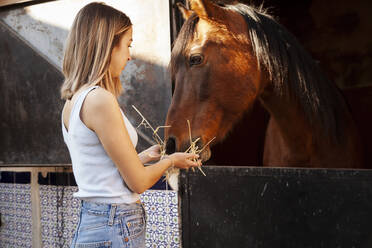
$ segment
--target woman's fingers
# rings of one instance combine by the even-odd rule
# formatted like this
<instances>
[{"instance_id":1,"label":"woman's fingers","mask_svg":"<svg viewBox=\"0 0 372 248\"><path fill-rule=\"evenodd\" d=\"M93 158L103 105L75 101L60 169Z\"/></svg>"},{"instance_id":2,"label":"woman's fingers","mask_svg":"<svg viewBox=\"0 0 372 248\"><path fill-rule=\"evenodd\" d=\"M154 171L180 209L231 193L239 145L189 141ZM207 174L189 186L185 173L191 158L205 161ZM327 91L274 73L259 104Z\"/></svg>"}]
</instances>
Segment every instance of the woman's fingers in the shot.
<instances>
[{"instance_id":1,"label":"woman's fingers","mask_svg":"<svg viewBox=\"0 0 372 248\"><path fill-rule=\"evenodd\" d=\"M149 148L146 150L146 154L151 158L153 159L158 158L161 156L160 151L160 147L157 143L157 145L154 145Z\"/></svg>"},{"instance_id":2,"label":"woman's fingers","mask_svg":"<svg viewBox=\"0 0 372 248\"><path fill-rule=\"evenodd\" d=\"M201 160L199 159L199 155L197 154L189 153L191 154L187 154L187 163L188 167L194 167L201 166Z\"/></svg>"},{"instance_id":3,"label":"woman's fingers","mask_svg":"<svg viewBox=\"0 0 372 248\"><path fill-rule=\"evenodd\" d=\"M157 144L152 146L149 148L153 151L160 152L160 146L161 145Z\"/></svg>"},{"instance_id":4,"label":"woman's fingers","mask_svg":"<svg viewBox=\"0 0 372 248\"><path fill-rule=\"evenodd\" d=\"M170 156L174 159L176 167L182 168L186 169L192 167L201 166L201 161L198 154L186 153L178 152L180 153L175 153L171 155Z\"/></svg>"},{"instance_id":5,"label":"woman's fingers","mask_svg":"<svg viewBox=\"0 0 372 248\"><path fill-rule=\"evenodd\" d=\"M189 167L195 167L203 165L201 164L201 160L194 161L192 160L188 160L187 163Z\"/></svg>"},{"instance_id":6,"label":"woman's fingers","mask_svg":"<svg viewBox=\"0 0 372 248\"><path fill-rule=\"evenodd\" d=\"M156 158L160 157L160 154L156 152L152 151L154 152L149 151L151 152L147 152L147 155L151 158Z\"/></svg>"},{"instance_id":7,"label":"woman's fingers","mask_svg":"<svg viewBox=\"0 0 372 248\"><path fill-rule=\"evenodd\" d=\"M199 155L197 154L189 153L185 153L187 154L187 158L190 159L198 159L199 157Z\"/></svg>"}]
</instances>

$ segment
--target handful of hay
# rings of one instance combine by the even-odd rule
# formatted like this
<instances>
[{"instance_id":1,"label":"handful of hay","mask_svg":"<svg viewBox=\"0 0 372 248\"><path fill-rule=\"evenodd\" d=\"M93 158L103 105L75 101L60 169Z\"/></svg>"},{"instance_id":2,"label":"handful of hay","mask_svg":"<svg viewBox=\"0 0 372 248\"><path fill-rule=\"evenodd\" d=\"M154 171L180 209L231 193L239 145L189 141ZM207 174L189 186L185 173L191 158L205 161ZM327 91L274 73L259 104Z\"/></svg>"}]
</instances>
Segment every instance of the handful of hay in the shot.
<instances>
[{"instance_id":1,"label":"handful of hay","mask_svg":"<svg viewBox=\"0 0 372 248\"><path fill-rule=\"evenodd\" d=\"M167 128L171 126L158 126L155 130L139 110L133 105L132 106L137 113L141 116L142 120L140 123L137 127L137 129L142 126L144 126L144 128L151 129L153 132L153 138L156 143L160 146L160 150L161 158L165 155L166 150L165 149L165 143L158 134L158 132L160 129L161 128Z\"/></svg>"},{"instance_id":2,"label":"handful of hay","mask_svg":"<svg viewBox=\"0 0 372 248\"><path fill-rule=\"evenodd\" d=\"M153 133L153 139L160 147L161 160L166 154L166 145L165 143L158 134L159 128L168 128L171 126L158 126L155 130L139 110L133 105L132 106L135 111L140 115L142 119L140 123L137 127L137 129L142 126L147 129L151 129ZM174 190L178 190L178 181L179 169L174 167L170 167L165 173L165 179ZM185 152L187 153L198 154L202 152L215 138L215 137L206 143L202 149L198 150L198 146L195 144L201 139L198 138L193 141L192 139L190 122L187 120L189 134L190 140L190 144L189 148ZM206 176L204 172L199 165L198 168L203 175ZM193 166L192 168L193 172L194 170ZM196 162L196 159L193 161Z\"/></svg>"},{"instance_id":3,"label":"handful of hay","mask_svg":"<svg viewBox=\"0 0 372 248\"><path fill-rule=\"evenodd\" d=\"M191 129L190 122L191 121L187 120L188 128L189 132L190 144L189 148L185 151L186 153L199 154L215 139L215 137L213 138L209 141L207 143L202 149L198 150L198 146L196 146L196 143L201 139L199 138L198 138L193 141L192 140ZM205 177L206 175L202 169L201 170L201 166L198 166L198 168ZM196 162L196 159L194 159L194 162ZM194 171L194 169L192 166L192 170Z\"/></svg>"}]
</instances>

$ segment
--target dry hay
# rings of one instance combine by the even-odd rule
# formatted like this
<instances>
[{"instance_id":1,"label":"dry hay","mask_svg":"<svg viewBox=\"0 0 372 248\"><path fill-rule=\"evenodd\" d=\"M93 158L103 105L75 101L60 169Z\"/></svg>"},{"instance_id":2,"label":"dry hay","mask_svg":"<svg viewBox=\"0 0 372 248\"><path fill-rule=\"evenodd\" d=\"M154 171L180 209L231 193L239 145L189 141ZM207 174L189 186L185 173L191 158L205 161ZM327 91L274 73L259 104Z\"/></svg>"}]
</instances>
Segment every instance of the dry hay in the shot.
<instances>
[{"instance_id":1,"label":"dry hay","mask_svg":"<svg viewBox=\"0 0 372 248\"><path fill-rule=\"evenodd\" d=\"M132 106L135 111L140 115L142 119L140 123L137 127L137 129L142 126L146 129L151 129L153 133L153 139L160 147L160 154L162 159L167 156L166 151L166 145L162 138L158 135L158 131L162 128L168 128L171 126L158 126L155 130L140 111L133 105ZM195 139L194 142L192 139L190 122L191 121L187 120L189 135L190 140L190 144L189 148L184 152L194 154L200 154L216 137L213 138L206 143L200 151L199 148L196 144L200 139L200 137ZM165 179L173 189L178 190L178 181L179 169L174 167L169 167L165 173ZM206 176L204 172L199 165L198 168L203 175ZM197 162L197 159L193 159L194 162ZM192 170L195 171L193 167L192 166ZM147 155L151 156L150 154Z\"/></svg>"},{"instance_id":2,"label":"dry hay","mask_svg":"<svg viewBox=\"0 0 372 248\"><path fill-rule=\"evenodd\" d=\"M199 154L213 141L216 137L213 138L207 142L207 143L202 149L198 150L198 146L196 146L196 144L200 139L200 137L196 139L193 142L192 138L191 129L190 121L188 120L187 120L189 135L190 140L190 144L189 148L184 152L194 154ZM199 166L197 167L204 176L206 176L206 175L202 169L201 170L201 166ZM198 160L194 159L193 158L194 162L198 162L196 161ZM194 171L195 171L193 166L192 169Z\"/></svg>"},{"instance_id":3,"label":"dry hay","mask_svg":"<svg viewBox=\"0 0 372 248\"><path fill-rule=\"evenodd\" d=\"M165 155L166 156L167 156L166 151L166 145L162 138L158 135L158 131L162 128L168 128L171 126L158 126L155 130L149 122L139 110L133 105L132 106L141 117L143 119L137 127L137 129L142 126L147 129L151 129L153 133L153 139L160 147L160 155L161 155L160 159L163 159ZM178 185L177 181L179 173L179 169L178 169L174 167L171 167L166 170L165 175L165 180L170 184L173 189L178 189ZM150 154L147 155L151 156Z\"/></svg>"}]
</instances>

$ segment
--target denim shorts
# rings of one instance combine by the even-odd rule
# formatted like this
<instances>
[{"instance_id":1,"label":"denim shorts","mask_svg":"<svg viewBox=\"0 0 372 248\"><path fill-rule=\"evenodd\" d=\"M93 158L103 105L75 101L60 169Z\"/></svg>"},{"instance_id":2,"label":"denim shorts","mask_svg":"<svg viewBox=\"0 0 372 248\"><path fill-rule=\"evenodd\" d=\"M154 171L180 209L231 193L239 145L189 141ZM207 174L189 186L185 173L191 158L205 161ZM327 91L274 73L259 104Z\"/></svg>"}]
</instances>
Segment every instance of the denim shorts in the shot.
<instances>
[{"instance_id":1,"label":"denim shorts","mask_svg":"<svg viewBox=\"0 0 372 248\"><path fill-rule=\"evenodd\" d=\"M144 207L141 203L125 204L114 204L94 203L86 201L82 201L80 217L71 246L71 248L99 248L103 247L118 248L140 248L145 247L145 239L146 219Z\"/></svg>"}]
</instances>

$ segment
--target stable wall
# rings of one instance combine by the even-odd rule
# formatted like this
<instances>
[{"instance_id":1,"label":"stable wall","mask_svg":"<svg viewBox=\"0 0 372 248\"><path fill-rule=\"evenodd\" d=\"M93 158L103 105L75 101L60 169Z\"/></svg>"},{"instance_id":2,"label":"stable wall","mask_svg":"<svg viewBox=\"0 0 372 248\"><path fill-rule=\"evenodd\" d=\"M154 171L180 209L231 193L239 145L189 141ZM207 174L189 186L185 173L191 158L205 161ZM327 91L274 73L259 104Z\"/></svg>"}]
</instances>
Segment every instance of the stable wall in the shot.
<instances>
[{"instance_id":1,"label":"stable wall","mask_svg":"<svg viewBox=\"0 0 372 248\"><path fill-rule=\"evenodd\" d=\"M203 176L200 172L182 171L180 177L180 188L182 220L182 248L198 247L209 248L276 248L370 248L372 244L372 228L370 224L372 201L372 172L360 170L295 169L291 168L269 168L226 166L205 166L203 170L207 176Z\"/></svg>"},{"instance_id":2,"label":"stable wall","mask_svg":"<svg viewBox=\"0 0 372 248\"><path fill-rule=\"evenodd\" d=\"M77 189L71 170L70 161L67 148L63 141L61 130L61 112L64 102L60 100L59 89L63 81L62 67L63 49L66 38L74 17L80 8L92 1L78 0L61 0L59 1L35 1L0 8L0 113L0 191L0 212L1 216L0 237L0 247L68 247L77 221L80 203L71 196ZM150 1L140 0L110 1L104 2L123 11L131 18L133 25L132 59L121 76L124 92L118 102L134 126L139 124L141 119L130 105L134 104L154 126L163 125L171 97L171 85L167 69L171 50L170 33L169 2L164 0ZM165 191L164 184L160 183L140 196L147 213L146 246L179 247L178 200L176 191ZM136 150L141 151L152 143L151 133L139 128L139 142Z\"/></svg>"},{"instance_id":3,"label":"stable wall","mask_svg":"<svg viewBox=\"0 0 372 248\"><path fill-rule=\"evenodd\" d=\"M69 163L69 157L61 136L60 114L64 103L59 96L59 90L63 80L63 76L61 72L63 55L63 47L73 20L78 10L91 1L78 0L61 0L30 5L26 4L0 8L0 112L4 114L0 115L0 161L4 164L20 164ZM171 53L169 7L168 1L132 1L106 1L106 3L123 11L131 18L134 30L132 54L133 60L129 62L121 76L124 91L123 95L119 98L119 102L125 113L134 125L138 125L141 119L131 106L135 105L155 127L164 123L171 96L171 85L167 68ZM151 133L146 130L139 129L140 138L137 149L142 150L151 144Z\"/></svg>"}]
</instances>

